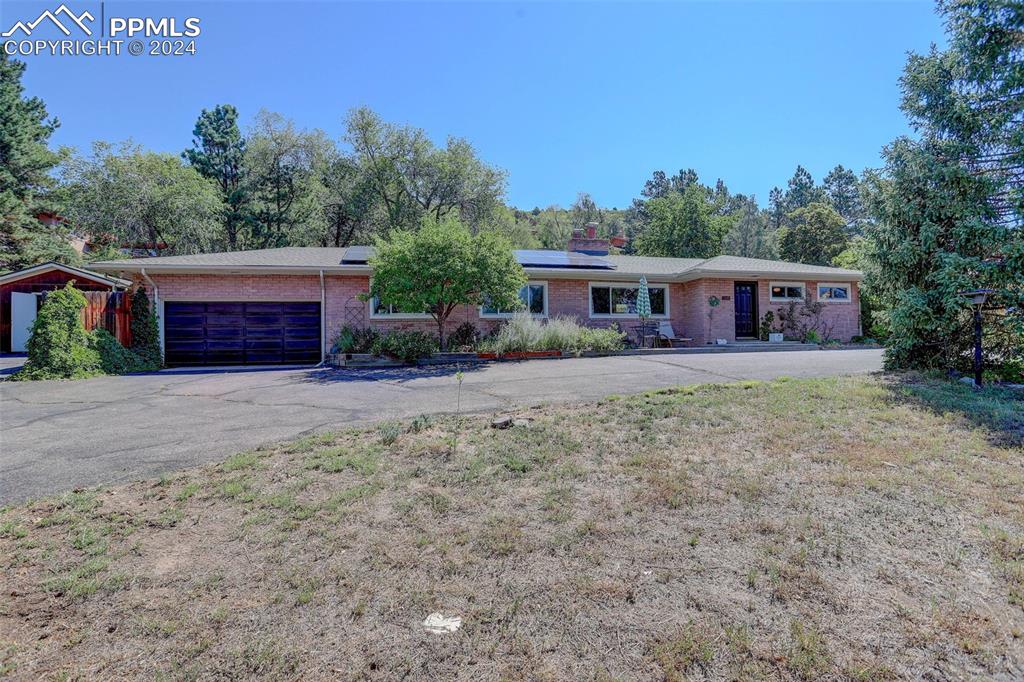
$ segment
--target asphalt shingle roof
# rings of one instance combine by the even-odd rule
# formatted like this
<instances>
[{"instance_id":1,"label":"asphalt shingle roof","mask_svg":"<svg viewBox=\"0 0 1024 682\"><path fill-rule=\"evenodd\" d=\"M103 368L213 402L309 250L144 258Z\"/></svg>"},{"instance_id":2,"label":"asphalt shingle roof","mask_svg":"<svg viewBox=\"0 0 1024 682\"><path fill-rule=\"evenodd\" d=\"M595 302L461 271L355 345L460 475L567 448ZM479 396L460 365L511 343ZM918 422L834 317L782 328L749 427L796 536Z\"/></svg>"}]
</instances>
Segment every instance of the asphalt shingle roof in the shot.
<instances>
[{"instance_id":1,"label":"asphalt shingle roof","mask_svg":"<svg viewBox=\"0 0 1024 682\"><path fill-rule=\"evenodd\" d=\"M140 266L171 265L191 266L286 267L330 267L340 265L346 249L333 247L284 247L268 249L141 258L97 262L91 265L112 268L120 266Z\"/></svg>"},{"instance_id":2,"label":"asphalt shingle roof","mask_svg":"<svg viewBox=\"0 0 1024 682\"><path fill-rule=\"evenodd\" d=\"M734 271L758 273L800 273L808 275L859 276L863 273L857 271L831 267L790 262L722 255L705 260L695 268L699 271L723 271L730 272Z\"/></svg>"},{"instance_id":3,"label":"asphalt shingle roof","mask_svg":"<svg viewBox=\"0 0 1024 682\"><path fill-rule=\"evenodd\" d=\"M703 259L693 259L623 255L611 255L601 257L615 265L617 273L653 276L663 275L661 276L677 275L696 266L701 263Z\"/></svg>"},{"instance_id":4,"label":"asphalt shingle roof","mask_svg":"<svg viewBox=\"0 0 1024 682\"><path fill-rule=\"evenodd\" d=\"M343 265L359 265L368 254L372 255L372 247L284 247L269 249L105 261L91 264L94 268L108 271L136 267L156 267L166 265L186 267L276 267L331 268ZM707 259L652 257L624 255L609 255L600 257L615 266L614 270L575 270L581 273L613 272L619 276L628 275L669 278L686 275L688 279L701 274L728 273L772 274L797 276L857 278L863 274L854 270L787 262L722 255ZM359 256L357 261L342 263L348 250Z\"/></svg>"}]
</instances>

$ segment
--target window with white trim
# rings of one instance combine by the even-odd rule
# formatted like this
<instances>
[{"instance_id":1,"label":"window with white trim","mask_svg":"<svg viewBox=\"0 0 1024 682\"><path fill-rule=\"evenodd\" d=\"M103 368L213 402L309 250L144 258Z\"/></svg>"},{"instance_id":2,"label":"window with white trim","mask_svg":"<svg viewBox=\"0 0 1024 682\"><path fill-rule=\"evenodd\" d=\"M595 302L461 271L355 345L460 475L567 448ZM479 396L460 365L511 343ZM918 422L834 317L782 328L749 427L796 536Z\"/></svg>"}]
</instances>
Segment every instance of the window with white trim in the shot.
<instances>
[{"instance_id":1,"label":"window with white trim","mask_svg":"<svg viewBox=\"0 0 1024 682\"><path fill-rule=\"evenodd\" d=\"M635 318L637 297L640 285L616 284L591 284L590 286L590 317L612 317ZM664 285L648 285L652 317L666 317L668 309L668 287Z\"/></svg>"},{"instance_id":2,"label":"window with white trim","mask_svg":"<svg viewBox=\"0 0 1024 682\"><path fill-rule=\"evenodd\" d=\"M817 296L819 301L834 303L849 303L852 299L851 285L847 283L819 283L817 286Z\"/></svg>"},{"instance_id":3,"label":"window with white trim","mask_svg":"<svg viewBox=\"0 0 1024 682\"><path fill-rule=\"evenodd\" d=\"M529 282L519 290L518 295L523 304L522 310L536 317L547 317L547 282ZM513 315L513 311L503 311L485 304L480 308L480 317L485 318L498 318L509 317Z\"/></svg>"},{"instance_id":4,"label":"window with white trim","mask_svg":"<svg viewBox=\"0 0 1024 682\"><path fill-rule=\"evenodd\" d=\"M375 296L370 299L370 314L371 318L391 317L392 318L419 319L431 317L429 313L413 313L403 312L393 305L383 305L379 299Z\"/></svg>"},{"instance_id":5,"label":"window with white trim","mask_svg":"<svg viewBox=\"0 0 1024 682\"><path fill-rule=\"evenodd\" d=\"M770 302L803 301L805 294L805 285L801 282L770 282Z\"/></svg>"}]
</instances>

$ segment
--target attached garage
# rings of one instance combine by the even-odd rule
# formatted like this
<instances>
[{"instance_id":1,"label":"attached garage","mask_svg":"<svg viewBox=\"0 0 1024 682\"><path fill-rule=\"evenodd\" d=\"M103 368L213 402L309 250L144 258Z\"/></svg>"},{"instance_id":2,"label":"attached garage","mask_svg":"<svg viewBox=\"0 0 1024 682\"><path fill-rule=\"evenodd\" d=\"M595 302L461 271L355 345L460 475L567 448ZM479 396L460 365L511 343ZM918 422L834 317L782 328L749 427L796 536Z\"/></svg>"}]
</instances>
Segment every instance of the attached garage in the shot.
<instances>
[{"instance_id":1,"label":"attached garage","mask_svg":"<svg viewBox=\"0 0 1024 682\"><path fill-rule=\"evenodd\" d=\"M169 366L289 364L315 364L321 360L321 311L319 302L208 302L164 301L163 309L165 363Z\"/></svg>"}]
</instances>

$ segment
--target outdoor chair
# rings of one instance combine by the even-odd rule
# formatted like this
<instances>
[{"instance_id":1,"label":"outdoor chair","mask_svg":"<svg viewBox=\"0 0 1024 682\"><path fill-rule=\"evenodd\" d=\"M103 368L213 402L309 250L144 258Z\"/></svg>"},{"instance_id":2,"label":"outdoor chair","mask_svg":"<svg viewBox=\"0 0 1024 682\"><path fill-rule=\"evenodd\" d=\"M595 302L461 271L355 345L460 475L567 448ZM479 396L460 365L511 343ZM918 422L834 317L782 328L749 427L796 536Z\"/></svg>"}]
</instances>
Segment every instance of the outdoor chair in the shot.
<instances>
[{"instance_id":1,"label":"outdoor chair","mask_svg":"<svg viewBox=\"0 0 1024 682\"><path fill-rule=\"evenodd\" d=\"M671 347L675 347L678 345L682 345L693 340L693 338L678 336L672 326L671 322L667 320L660 320L658 328L658 339L666 343Z\"/></svg>"}]
</instances>

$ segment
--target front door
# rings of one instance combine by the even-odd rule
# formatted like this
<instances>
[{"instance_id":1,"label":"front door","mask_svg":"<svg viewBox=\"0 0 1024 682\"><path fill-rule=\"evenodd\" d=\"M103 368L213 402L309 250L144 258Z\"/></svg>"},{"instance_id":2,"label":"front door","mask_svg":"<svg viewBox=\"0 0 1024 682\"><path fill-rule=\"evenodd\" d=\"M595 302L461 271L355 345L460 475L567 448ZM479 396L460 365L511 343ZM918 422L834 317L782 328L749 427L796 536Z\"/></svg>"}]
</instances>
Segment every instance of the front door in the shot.
<instances>
[{"instance_id":1,"label":"front door","mask_svg":"<svg viewBox=\"0 0 1024 682\"><path fill-rule=\"evenodd\" d=\"M757 282L734 282L735 333L737 338L757 338L757 326L758 317L757 302Z\"/></svg>"},{"instance_id":2,"label":"front door","mask_svg":"<svg viewBox=\"0 0 1024 682\"><path fill-rule=\"evenodd\" d=\"M11 292L11 352L22 353L27 351L27 345L38 310L38 296L34 293Z\"/></svg>"}]
</instances>

